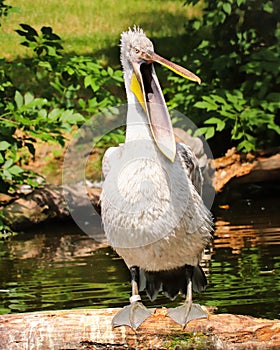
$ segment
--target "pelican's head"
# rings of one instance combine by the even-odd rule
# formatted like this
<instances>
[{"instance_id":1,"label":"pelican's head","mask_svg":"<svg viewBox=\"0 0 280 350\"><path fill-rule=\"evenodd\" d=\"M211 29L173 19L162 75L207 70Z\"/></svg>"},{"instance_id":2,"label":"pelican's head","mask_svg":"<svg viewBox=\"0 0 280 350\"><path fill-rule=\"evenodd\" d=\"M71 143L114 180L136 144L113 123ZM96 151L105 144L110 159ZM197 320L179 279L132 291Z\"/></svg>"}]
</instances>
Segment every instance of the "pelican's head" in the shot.
<instances>
[{"instance_id":1,"label":"pelican's head","mask_svg":"<svg viewBox=\"0 0 280 350\"><path fill-rule=\"evenodd\" d=\"M150 51L153 52L154 48L152 43L146 36L144 32L141 28L137 28L134 26L133 30L129 29L127 32L123 32L121 36L121 60L124 70L128 69L130 64L140 64L146 62L143 59L143 54Z\"/></svg>"},{"instance_id":2,"label":"pelican's head","mask_svg":"<svg viewBox=\"0 0 280 350\"><path fill-rule=\"evenodd\" d=\"M168 68L187 79L200 83L200 78L191 72L164 58L155 53L152 42L148 39L142 29L134 26L133 30L130 29L126 32L122 33L121 38L121 60L124 71L124 76L127 86L134 94L141 105L148 118L152 134L157 145L162 153L173 162L176 154L176 145L169 114L166 105L153 65L154 61Z\"/></svg>"}]
</instances>

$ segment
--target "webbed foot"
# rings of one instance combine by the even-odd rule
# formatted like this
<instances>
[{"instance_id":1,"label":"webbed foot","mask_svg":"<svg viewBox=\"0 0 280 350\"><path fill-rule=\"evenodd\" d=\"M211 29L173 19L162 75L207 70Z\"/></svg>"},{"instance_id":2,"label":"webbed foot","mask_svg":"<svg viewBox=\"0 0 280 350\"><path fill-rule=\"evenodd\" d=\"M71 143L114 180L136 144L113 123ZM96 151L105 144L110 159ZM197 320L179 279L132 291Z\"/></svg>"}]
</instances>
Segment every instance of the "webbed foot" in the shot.
<instances>
[{"instance_id":1,"label":"webbed foot","mask_svg":"<svg viewBox=\"0 0 280 350\"><path fill-rule=\"evenodd\" d=\"M112 321L113 327L115 327L119 326L126 325L130 327L135 330L136 329L149 317L155 312L155 308L151 309L147 309L142 303L141 301L132 301L131 304L126 306L119 311L114 317Z\"/></svg>"},{"instance_id":2,"label":"webbed foot","mask_svg":"<svg viewBox=\"0 0 280 350\"><path fill-rule=\"evenodd\" d=\"M184 326L190 321L196 319L203 318L207 318L207 313L203 310L199 304L195 304L191 302L185 302L184 304L175 308L170 308L167 313L167 315L171 318L177 323Z\"/></svg>"}]
</instances>

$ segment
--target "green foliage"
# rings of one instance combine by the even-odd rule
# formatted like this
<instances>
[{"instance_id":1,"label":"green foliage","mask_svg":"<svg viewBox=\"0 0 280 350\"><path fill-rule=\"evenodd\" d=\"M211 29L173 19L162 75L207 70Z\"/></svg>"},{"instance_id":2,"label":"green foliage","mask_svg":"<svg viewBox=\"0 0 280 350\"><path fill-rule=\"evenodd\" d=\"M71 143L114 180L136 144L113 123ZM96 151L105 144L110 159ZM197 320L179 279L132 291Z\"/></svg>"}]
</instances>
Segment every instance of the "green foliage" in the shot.
<instances>
[{"instance_id":1,"label":"green foliage","mask_svg":"<svg viewBox=\"0 0 280 350\"><path fill-rule=\"evenodd\" d=\"M182 111L200 127L196 134L202 134L208 139L217 135L217 132L229 130L233 141L239 150L248 152L260 148L265 148L277 143L277 139L280 132L279 124L280 110L280 95L279 91L280 75L279 59L280 55L280 3L275 1L263 0L254 1L250 0L220 0L214 2L209 0L204 2L205 6L203 16L188 22L186 26L186 39L188 56L184 57L181 63L197 73L201 77L203 82L201 86L186 83L182 78L174 77L169 79L176 84L167 90L171 97L169 105ZM198 1L188 0L184 3L193 5Z\"/></svg>"},{"instance_id":2,"label":"green foliage","mask_svg":"<svg viewBox=\"0 0 280 350\"><path fill-rule=\"evenodd\" d=\"M69 57L64 56L60 37L54 33L50 27L42 27L39 33L29 25L21 24L21 29L16 32L25 39L21 44L30 48L36 54L32 58L19 62L6 62L4 59L0 60L0 192L12 193L16 190L18 185L25 184L36 186L38 182L38 175L30 171L26 171L23 165L35 156L35 141L40 140L47 142L56 142L63 146L66 133L72 131L73 126L78 127L89 118L99 113L107 111L110 107L119 104L120 100L110 90L116 90L122 81L122 75L120 71L113 71L111 67L106 68L90 57L75 56Z\"/></svg>"},{"instance_id":3,"label":"green foliage","mask_svg":"<svg viewBox=\"0 0 280 350\"><path fill-rule=\"evenodd\" d=\"M19 9L16 7L14 7L10 5L5 4L5 0L0 0L0 20L2 17L6 17L10 14L8 13L15 12L19 12ZM0 25L1 27L1 23L0 21Z\"/></svg>"},{"instance_id":4,"label":"green foliage","mask_svg":"<svg viewBox=\"0 0 280 350\"><path fill-rule=\"evenodd\" d=\"M96 147L102 151L103 153L108 147L108 145L115 147L119 145L120 143L124 143L125 141L125 134L124 130L120 129L116 129L108 133L97 140L96 141Z\"/></svg>"},{"instance_id":5,"label":"green foliage","mask_svg":"<svg viewBox=\"0 0 280 350\"><path fill-rule=\"evenodd\" d=\"M19 35L25 37L25 41L21 43L24 46L31 48L38 56L42 55L49 56L58 56L61 49L62 51L62 45L60 44L61 38L53 32L51 27L45 27L45 26L41 28L41 34L38 34L36 30L30 26L26 24L19 24L23 30L15 30Z\"/></svg>"}]
</instances>

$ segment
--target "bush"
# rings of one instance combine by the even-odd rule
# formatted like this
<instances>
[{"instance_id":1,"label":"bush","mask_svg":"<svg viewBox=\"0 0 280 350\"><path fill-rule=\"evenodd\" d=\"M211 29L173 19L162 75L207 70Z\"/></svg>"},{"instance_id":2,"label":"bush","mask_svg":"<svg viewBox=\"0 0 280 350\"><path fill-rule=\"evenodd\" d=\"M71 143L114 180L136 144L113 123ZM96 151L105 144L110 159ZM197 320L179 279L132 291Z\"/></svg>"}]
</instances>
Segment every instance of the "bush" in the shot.
<instances>
[{"instance_id":1,"label":"bush","mask_svg":"<svg viewBox=\"0 0 280 350\"><path fill-rule=\"evenodd\" d=\"M170 97L169 106L176 108L188 115L200 127L195 134L202 134L208 139L217 136L217 132L226 131L231 134L232 139L238 150L247 152L262 148L270 147L276 144L280 133L279 123L280 109L280 67L279 63L280 51L280 5L279 1L259 0L221 0L217 1L205 0L203 14L201 18L190 20L186 26L186 51L190 53L182 59L182 64L189 67L201 77L203 82L201 86L185 83L182 78L173 76L168 79L175 83L167 91ZM195 5L199 0L187 0L184 4Z\"/></svg>"},{"instance_id":2,"label":"bush","mask_svg":"<svg viewBox=\"0 0 280 350\"><path fill-rule=\"evenodd\" d=\"M2 58L0 62L0 192L15 192L18 185L25 184L36 186L38 175L24 169L23 164L36 154L34 144L37 140L49 142L57 142L63 146L65 132L71 132L73 126L78 126L90 117L120 103L119 99L111 92L112 88L116 89L122 82L122 73L109 67L105 68L93 58L89 57L75 56L69 57L63 56L63 50L60 37L52 31L51 27L42 27L39 33L29 25L21 24L21 29L17 30L18 34L24 38L22 44L33 50L35 57L18 62L7 62Z\"/></svg>"}]
</instances>

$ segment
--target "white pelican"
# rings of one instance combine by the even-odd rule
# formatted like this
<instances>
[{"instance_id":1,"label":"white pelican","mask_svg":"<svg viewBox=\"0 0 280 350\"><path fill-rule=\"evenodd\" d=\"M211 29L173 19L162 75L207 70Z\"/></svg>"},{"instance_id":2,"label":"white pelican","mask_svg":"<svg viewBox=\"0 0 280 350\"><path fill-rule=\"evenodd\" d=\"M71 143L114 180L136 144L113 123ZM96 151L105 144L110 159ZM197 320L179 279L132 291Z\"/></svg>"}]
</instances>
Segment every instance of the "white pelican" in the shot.
<instances>
[{"instance_id":1,"label":"white pelican","mask_svg":"<svg viewBox=\"0 0 280 350\"><path fill-rule=\"evenodd\" d=\"M148 317L153 313L155 309L148 309L142 304L139 292L144 289L152 301L161 290L173 300L179 292L187 296L183 305L168 310L167 315L176 322L183 325L193 319L207 316L200 305L192 303L192 291L202 291L207 283L205 275L199 264L203 251L211 238L212 222L211 216L201 198L202 177L197 160L187 145L176 143L167 107L152 63L157 62L169 68L187 79L200 83L200 79L189 71L161 57L154 52L153 44L146 36L142 29L135 27L121 34L121 61L123 68L125 85L128 103L126 136L125 143L118 147L110 148L106 151L103 161L104 182L101 197L101 212L105 233L110 244L123 259L131 272L132 294L129 305L124 307L113 319L113 326L127 325L135 329Z\"/></svg>"}]
</instances>

